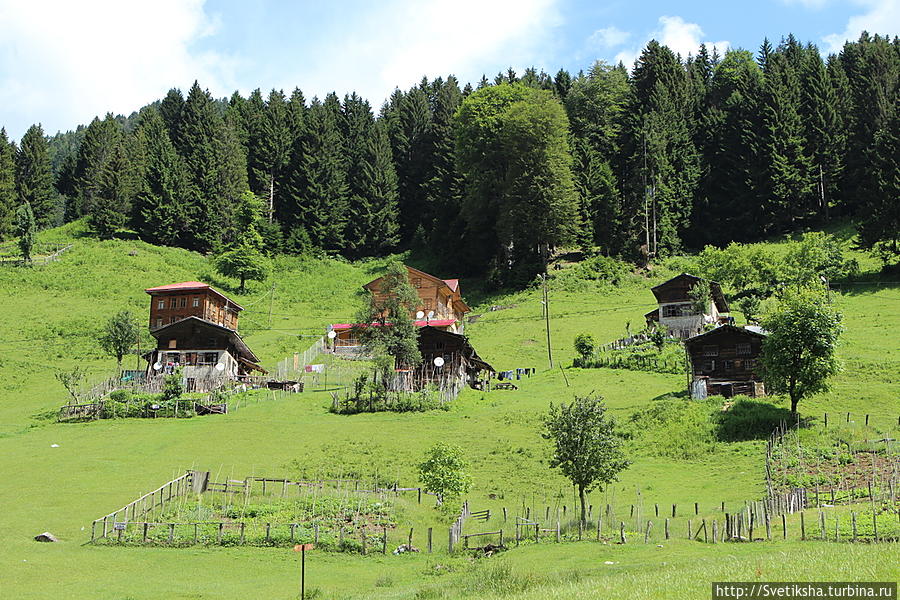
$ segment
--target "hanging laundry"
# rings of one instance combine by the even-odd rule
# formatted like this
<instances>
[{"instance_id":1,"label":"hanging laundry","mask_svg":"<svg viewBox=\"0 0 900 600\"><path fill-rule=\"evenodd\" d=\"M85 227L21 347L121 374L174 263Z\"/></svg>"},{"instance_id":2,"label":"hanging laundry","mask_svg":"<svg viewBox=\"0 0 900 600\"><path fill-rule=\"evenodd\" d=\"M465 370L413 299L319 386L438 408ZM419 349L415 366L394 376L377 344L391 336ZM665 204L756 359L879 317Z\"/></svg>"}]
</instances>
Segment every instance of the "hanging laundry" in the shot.
<instances>
[{"instance_id":1,"label":"hanging laundry","mask_svg":"<svg viewBox=\"0 0 900 600\"><path fill-rule=\"evenodd\" d=\"M312 365L312 371L316 373L323 373L325 370L325 365L323 364L316 364Z\"/></svg>"},{"instance_id":2,"label":"hanging laundry","mask_svg":"<svg viewBox=\"0 0 900 600\"><path fill-rule=\"evenodd\" d=\"M304 368L305 372L309 373L313 372L313 365L304 365L306 366Z\"/></svg>"}]
</instances>

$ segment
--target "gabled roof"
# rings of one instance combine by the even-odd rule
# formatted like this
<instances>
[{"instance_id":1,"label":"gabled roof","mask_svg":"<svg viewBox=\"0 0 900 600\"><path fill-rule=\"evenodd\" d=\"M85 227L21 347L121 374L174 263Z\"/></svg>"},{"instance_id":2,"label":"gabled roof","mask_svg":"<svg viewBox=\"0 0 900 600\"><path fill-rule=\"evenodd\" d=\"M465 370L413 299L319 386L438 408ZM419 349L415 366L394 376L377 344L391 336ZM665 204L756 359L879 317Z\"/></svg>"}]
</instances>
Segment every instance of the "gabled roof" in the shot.
<instances>
[{"instance_id":1,"label":"gabled roof","mask_svg":"<svg viewBox=\"0 0 900 600\"><path fill-rule=\"evenodd\" d=\"M228 337L229 341L237 350L239 359L252 364L258 367L259 359L251 350L236 331L204 319L194 316L190 316L151 331L150 333L154 338L159 339L168 335L173 328L180 328L189 325L193 325L214 330L219 333L224 334Z\"/></svg>"},{"instance_id":2,"label":"gabled roof","mask_svg":"<svg viewBox=\"0 0 900 600\"><path fill-rule=\"evenodd\" d=\"M208 284L196 281L183 282L159 286L145 289L146 293L153 295L161 293L174 292L208 291L221 298L235 307L239 310L244 310L241 306L220 292L213 288Z\"/></svg>"},{"instance_id":3,"label":"gabled roof","mask_svg":"<svg viewBox=\"0 0 900 600\"><path fill-rule=\"evenodd\" d=\"M457 279L446 279L448 280L443 280L446 285L454 292L458 291L459 284L459 280Z\"/></svg>"},{"instance_id":4,"label":"gabled roof","mask_svg":"<svg viewBox=\"0 0 900 600\"><path fill-rule=\"evenodd\" d=\"M682 273L666 281L651 288L655 297L659 300L661 291L678 283L683 282L691 287L697 282L703 280L703 278L686 273ZM712 296L717 308L721 312L730 312L719 283L711 280L706 280L709 282Z\"/></svg>"},{"instance_id":5,"label":"gabled roof","mask_svg":"<svg viewBox=\"0 0 900 600\"><path fill-rule=\"evenodd\" d=\"M728 332L733 332L740 335L744 335L761 339L765 339L767 335L763 333L746 328L725 324L711 330L692 337L685 340L686 345L699 341L706 341L708 338Z\"/></svg>"}]
</instances>

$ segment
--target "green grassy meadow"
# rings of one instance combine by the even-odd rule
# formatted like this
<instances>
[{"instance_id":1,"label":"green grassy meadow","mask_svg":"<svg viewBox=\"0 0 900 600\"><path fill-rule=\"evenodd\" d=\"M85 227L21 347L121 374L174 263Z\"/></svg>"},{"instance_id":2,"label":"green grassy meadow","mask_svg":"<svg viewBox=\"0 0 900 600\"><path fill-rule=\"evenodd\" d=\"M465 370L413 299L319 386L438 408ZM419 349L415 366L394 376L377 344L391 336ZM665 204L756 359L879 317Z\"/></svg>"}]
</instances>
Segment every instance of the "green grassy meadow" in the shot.
<instances>
[{"instance_id":1,"label":"green grassy meadow","mask_svg":"<svg viewBox=\"0 0 900 600\"><path fill-rule=\"evenodd\" d=\"M248 394L239 409L226 415L178 419L125 419L59 424L54 411L68 399L53 370L80 364L99 380L116 366L94 346L94 334L109 315L126 307L144 319L150 302L143 288L196 278L208 281L243 304L239 330L267 368L310 345L329 323L350 321L360 305L359 286L377 276L385 261L359 263L298 257L279 257L272 279L235 296L236 283L219 279L203 255L126 240L102 242L86 238L77 223L41 234L41 241L74 241L75 246L57 262L37 268L0 268L0 541L0 597L117 599L182 598L296 598L299 590L299 557L287 548L226 547L124 547L88 545L91 522L190 468L210 470L215 481L248 477L337 477L377 473L415 487L415 466L431 443L443 440L465 447L474 485L468 497L472 510L492 509L491 522L466 525L469 530L513 529L499 517L505 506L511 517L528 507L536 513L574 505L571 486L547 465L547 446L538 433L547 404L594 392L602 395L620 422L684 390L686 376L622 370L572 368L574 335L586 331L600 343L624 336L627 321L637 331L654 300L648 288L676 273L662 266L649 277L630 275L617 287L590 284L581 289L551 289L551 347L555 364L550 370L538 289L491 295L479 292L478 282L460 282L480 318L465 329L481 356L499 370L536 366L539 374L521 381L519 391L464 391L448 411L335 415L327 411L331 396L323 390L292 395ZM687 541L682 533L696 501L699 518L715 515L722 502L734 507L764 495L763 441L712 442L684 458L663 452L650 431L631 445L633 464L610 489L591 495L595 510L610 503L617 517L631 522L630 505L655 523L650 545L631 530L628 545L595 542L525 543L489 560L446 554L447 529L454 516L403 498L403 523L390 533L391 549L402 543L413 525L415 546L424 547L424 529L434 527L436 553L398 556L314 552L308 558L308 587L319 589L319 598L702 598L714 580L897 580L900 552L896 544L836 544L791 539L769 543L712 545ZM802 402L800 412L819 419L825 411L858 424L869 413L871 435L900 436L900 285L853 285L834 292L846 328L839 353L846 369L834 379L832 391ZM678 504L674 539L665 541L653 505L669 511ZM59 536L61 544L38 544L31 539L45 530Z\"/></svg>"}]
</instances>

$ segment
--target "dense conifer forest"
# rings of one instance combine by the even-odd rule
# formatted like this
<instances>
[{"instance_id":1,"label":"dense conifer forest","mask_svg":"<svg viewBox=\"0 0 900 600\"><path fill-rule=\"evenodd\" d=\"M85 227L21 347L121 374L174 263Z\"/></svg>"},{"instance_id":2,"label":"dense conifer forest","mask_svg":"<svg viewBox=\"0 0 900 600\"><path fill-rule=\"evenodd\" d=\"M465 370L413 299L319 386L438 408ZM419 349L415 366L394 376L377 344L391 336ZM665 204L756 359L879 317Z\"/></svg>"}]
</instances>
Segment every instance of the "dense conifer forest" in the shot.
<instances>
[{"instance_id":1,"label":"dense conifer forest","mask_svg":"<svg viewBox=\"0 0 900 600\"><path fill-rule=\"evenodd\" d=\"M756 53L735 48L720 56L704 47L685 59L655 41L646 45L632 69L598 62L582 73L508 72L464 86L451 75L398 90L378 109L355 93L307 99L300 88L216 99L197 82L185 94L177 89L126 118L109 114L77 129L50 137L36 124L16 143L0 130L0 239L13 235L17 206L29 202L39 228L86 216L96 235L110 238L126 227L148 242L218 252L239 238L238 200L248 188L264 201L266 216L260 232L268 253L322 251L356 259L413 247L452 262L455 271L492 276L497 282L524 282L541 270L554 248L575 247L639 262L685 249L747 241L844 218L857 223L860 243L893 263L900 257L900 122L900 38L865 34L838 53L823 58L817 47L788 36L775 46L766 39Z\"/></svg>"}]
</instances>

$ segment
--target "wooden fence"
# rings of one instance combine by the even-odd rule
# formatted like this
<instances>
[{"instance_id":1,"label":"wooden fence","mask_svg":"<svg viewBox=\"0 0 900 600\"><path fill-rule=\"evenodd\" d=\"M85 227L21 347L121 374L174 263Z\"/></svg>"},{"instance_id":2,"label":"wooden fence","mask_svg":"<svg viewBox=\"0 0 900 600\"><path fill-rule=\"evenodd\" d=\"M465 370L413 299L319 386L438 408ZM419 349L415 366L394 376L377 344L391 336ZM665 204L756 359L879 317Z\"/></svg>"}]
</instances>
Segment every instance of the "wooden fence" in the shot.
<instances>
[{"instance_id":1,"label":"wooden fence","mask_svg":"<svg viewBox=\"0 0 900 600\"><path fill-rule=\"evenodd\" d=\"M30 262L20 258L0 258L0 265L5 266L22 266L45 265L58 260L60 255L72 248L73 244L64 245L59 243L51 243L47 244L36 244L33 250L33 254L44 252L48 254L33 256Z\"/></svg>"},{"instance_id":2,"label":"wooden fence","mask_svg":"<svg viewBox=\"0 0 900 600\"><path fill-rule=\"evenodd\" d=\"M113 524L113 530L120 531L123 523L136 520L149 514L154 510L164 508L166 504L183 495L194 487L196 471L189 471L184 474L143 495L119 509L93 521L91 528L91 542L100 539L106 538L111 530L108 525ZM98 534L98 526L102 524L102 529ZM199 483L199 478L195 480Z\"/></svg>"}]
</instances>

